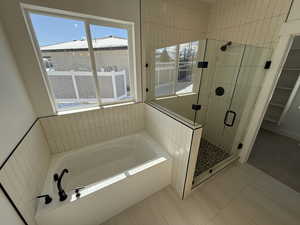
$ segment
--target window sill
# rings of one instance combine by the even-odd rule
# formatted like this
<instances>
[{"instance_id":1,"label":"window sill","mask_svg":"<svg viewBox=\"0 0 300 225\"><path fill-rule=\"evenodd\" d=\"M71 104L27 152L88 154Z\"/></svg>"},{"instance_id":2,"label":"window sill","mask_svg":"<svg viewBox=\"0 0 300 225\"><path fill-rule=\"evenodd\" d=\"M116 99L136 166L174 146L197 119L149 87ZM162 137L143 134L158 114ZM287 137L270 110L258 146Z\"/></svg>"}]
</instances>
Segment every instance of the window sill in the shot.
<instances>
[{"instance_id":1,"label":"window sill","mask_svg":"<svg viewBox=\"0 0 300 225\"><path fill-rule=\"evenodd\" d=\"M134 101L132 101L128 102L116 103L113 104L98 106L83 108L75 109L64 111L59 111L55 114L59 116L61 115L65 115L77 113L83 112L96 110L110 108L121 106L133 104L134 104L138 103Z\"/></svg>"},{"instance_id":2,"label":"window sill","mask_svg":"<svg viewBox=\"0 0 300 225\"><path fill-rule=\"evenodd\" d=\"M159 100L173 98L188 96L194 95L198 93L192 92L188 92L190 93L185 93L173 95L164 96L155 98L155 100Z\"/></svg>"}]
</instances>

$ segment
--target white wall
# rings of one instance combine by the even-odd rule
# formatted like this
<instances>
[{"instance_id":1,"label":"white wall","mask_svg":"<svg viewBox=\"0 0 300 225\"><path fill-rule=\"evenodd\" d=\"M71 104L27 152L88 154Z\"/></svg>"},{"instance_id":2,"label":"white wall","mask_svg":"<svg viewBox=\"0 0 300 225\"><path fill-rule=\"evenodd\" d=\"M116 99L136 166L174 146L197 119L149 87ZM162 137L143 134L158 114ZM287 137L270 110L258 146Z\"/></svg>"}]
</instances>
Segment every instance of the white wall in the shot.
<instances>
[{"instance_id":1,"label":"white wall","mask_svg":"<svg viewBox=\"0 0 300 225\"><path fill-rule=\"evenodd\" d=\"M65 0L56 1L48 0L2 0L0 3L0 17L7 32L9 40L12 45L13 51L20 70L22 74L33 105L36 112L39 116L53 114L53 110L51 106L48 94L42 78L38 63L35 57L34 51L24 20L20 7L20 2L25 3L52 8L64 10L91 15L117 19L134 22L135 24L135 35L137 63L137 74L140 79L140 52L139 48L140 44L139 31L140 24L139 23L139 0L128 0L124 1L116 0L71 0L73 1Z\"/></svg>"},{"instance_id":2,"label":"white wall","mask_svg":"<svg viewBox=\"0 0 300 225\"><path fill-rule=\"evenodd\" d=\"M300 140L300 128L295 122L295 121L299 121L300 109L299 111L300 99L300 90L298 90L298 92L295 98L290 110L287 114L285 119L283 120L282 127L286 129L286 127L289 127L291 132L290 135L293 133L297 135L293 137ZM288 21L299 20L300 20L300 0L294 0L290 13L289 18L288 16Z\"/></svg>"},{"instance_id":3,"label":"white wall","mask_svg":"<svg viewBox=\"0 0 300 225\"><path fill-rule=\"evenodd\" d=\"M39 122L38 121L22 142L9 160L0 172L0 181L18 208L26 220L31 225L35 225L35 214L38 201L36 197L41 194L46 176L47 174L50 161L50 151Z\"/></svg>"},{"instance_id":4,"label":"white wall","mask_svg":"<svg viewBox=\"0 0 300 225\"><path fill-rule=\"evenodd\" d=\"M210 19L208 29L208 39L229 40L240 43L256 45L257 46L274 46L278 40L278 36L277 35L281 26L286 18L290 6L291 0L270 0L266 1L256 0L217 0L212 5L210 13Z\"/></svg>"},{"instance_id":5,"label":"white wall","mask_svg":"<svg viewBox=\"0 0 300 225\"><path fill-rule=\"evenodd\" d=\"M143 43L146 57L148 58L154 49L169 46L176 44L197 40L205 39L208 26L209 14L209 4L196 0L187 0L183 1L179 0L154 0L150 1L146 0L142 0L142 13Z\"/></svg>"},{"instance_id":6,"label":"white wall","mask_svg":"<svg viewBox=\"0 0 300 225\"><path fill-rule=\"evenodd\" d=\"M279 126L276 124L266 121L263 122L262 127L273 132L292 138L300 141L300 128L299 124L300 118L300 89L298 89L297 93L287 113Z\"/></svg>"},{"instance_id":7,"label":"white wall","mask_svg":"<svg viewBox=\"0 0 300 225\"><path fill-rule=\"evenodd\" d=\"M290 12L288 19L288 21L299 20L300 18L300 0L294 0Z\"/></svg>"},{"instance_id":8,"label":"white wall","mask_svg":"<svg viewBox=\"0 0 300 225\"><path fill-rule=\"evenodd\" d=\"M5 224L6 225L22 225L24 224L18 216L16 212L13 207L12 207L2 191L0 191L0 209L1 207L0 213L1 223Z\"/></svg>"},{"instance_id":9,"label":"white wall","mask_svg":"<svg viewBox=\"0 0 300 225\"><path fill-rule=\"evenodd\" d=\"M277 133L283 135L293 138L300 141L300 127L297 121L300 121L300 91L299 88L289 109L279 125L266 120L265 119L261 127L266 129ZM299 66L300 54L300 38L298 35L294 40L284 66L284 68L280 75L277 85L277 87L287 87L293 89L295 85L300 74ZM292 90L286 90L277 89L276 88L270 103L277 103L286 104L290 95L292 94ZM269 104L267 113L264 117L269 117L278 120L282 113L284 109L282 108L273 107L273 106ZM288 68L296 68L293 70L284 70Z\"/></svg>"},{"instance_id":10,"label":"white wall","mask_svg":"<svg viewBox=\"0 0 300 225\"><path fill-rule=\"evenodd\" d=\"M21 80L19 72L17 68L15 60L12 55L10 47L8 43L0 21L0 68L0 140L0 164L5 160L8 155L13 149L19 140L29 128L35 119L35 115L25 89Z\"/></svg>"},{"instance_id":11,"label":"white wall","mask_svg":"<svg viewBox=\"0 0 300 225\"><path fill-rule=\"evenodd\" d=\"M49 150L41 129L37 123L14 152L0 172L0 181L23 215L31 225L35 225L34 217L35 209L37 201L35 197L40 193L48 166L50 157ZM0 107L0 164L4 161L30 127L36 118L34 111L28 97L22 81L5 34L0 23ZM8 202L3 197L0 192L0 212L6 215L0 217L0 223L16 225L20 223L19 219L12 209Z\"/></svg>"}]
</instances>

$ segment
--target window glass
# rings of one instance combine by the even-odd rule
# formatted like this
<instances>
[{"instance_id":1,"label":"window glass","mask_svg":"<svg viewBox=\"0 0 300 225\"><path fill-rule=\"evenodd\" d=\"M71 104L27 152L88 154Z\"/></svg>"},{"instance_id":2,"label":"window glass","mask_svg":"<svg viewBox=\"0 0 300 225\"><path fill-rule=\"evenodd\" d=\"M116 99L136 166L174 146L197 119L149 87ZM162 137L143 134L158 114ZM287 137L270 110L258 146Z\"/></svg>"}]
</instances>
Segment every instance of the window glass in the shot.
<instances>
[{"instance_id":1,"label":"window glass","mask_svg":"<svg viewBox=\"0 0 300 225\"><path fill-rule=\"evenodd\" d=\"M129 48L128 31L131 25L126 25L114 22L105 22L105 26L101 26L102 20L98 21L94 20L97 25L91 24L84 19L73 19L57 16L48 15L32 12L28 12L41 55L41 63L46 73L48 83L57 111L71 110L86 107L92 107L100 105L130 101L134 101L134 79L131 66L133 61L131 52L133 48ZM106 26L108 24L112 26Z\"/></svg>"},{"instance_id":2,"label":"window glass","mask_svg":"<svg viewBox=\"0 0 300 225\"><path fill-rule=\"evenodd\" d=\"M118 102L126 100L131 100L133 99L131 83L133 77L131 77L129 63L128 37L128 33L127 29L118 28L106 26L94 25L90 25L92 43L95 60L100 92L101 102L104 104L114 102Z\"/></svg>"},{"instance_id":3,"label":"window glass","mask_svg":"<svg viewBox=\"0 0 300 225\"><path fill-rule=\"evenodd\" d=\"M192 93L195 80L193 80L193 74L196 75L195 72L193 73L198 52L198 48L199 42L195 40L194 42L182 43L181 44L167 47L156 49L155 54L155 96L158 97L180 94Z\"/></svg>"},{"instance_id":4,"label":"window glass","mask_svg":"<svg viewBox=\"0 0 300 225\"><path fill-rule=\"evenodd\" d=\"M177 80L177 68L176 64L177 58L177 46L175 45L176 46L171 46L163 48L157 49L156 48L155 55L155 96L158 96L156 97L171 95L175 93L175 89Z\"/></svg>"},{"instance_id":5,"label":"window glass","mask_svg":"<svg viewBox=\"0 0 300 225\"><path fill-rule=\"evenodd\" d=\"M196 55L198 51L198 42L196 41L197 42L192 42L184 43L179 45L178 68L178 73L176 89L176 94L180 94L192 92L193 90L193 70L194 62Z\"/></svg>"},{"instance_id":6,"label":"window glass","mask_svg":"<svg viewBox=\"0 0 300 225\"><path fill-rule=\"evenodd\" d=\"M97 105L96 91L94 83L89 54L84 22L82 21L51 16L42 15L30 13L31 20L41 52L44 66L47 74L51 89L55 98L54 100L59 111L75 108L88 107Z\"/></svg>"}]
</instances>

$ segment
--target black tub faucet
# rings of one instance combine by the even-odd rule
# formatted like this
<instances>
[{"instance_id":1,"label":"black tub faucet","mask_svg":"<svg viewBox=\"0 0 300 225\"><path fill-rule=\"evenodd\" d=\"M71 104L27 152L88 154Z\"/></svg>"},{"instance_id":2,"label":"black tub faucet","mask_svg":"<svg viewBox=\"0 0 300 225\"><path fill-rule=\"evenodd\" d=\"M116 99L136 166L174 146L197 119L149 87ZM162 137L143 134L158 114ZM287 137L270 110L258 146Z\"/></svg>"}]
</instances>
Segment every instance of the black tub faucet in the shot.
<instances>
[{"instance_id":1,"label":"black tub faucet","mask_svg":"<svg viewBox=\"0 0 300 225\"><path fill-rule=\"evenodd\" d=\"M41 195L36 197L39 198L45 198L45 204L50 204L52 201L52 197L51 199L50 195L46 194L47 195Z\"/></svg>"},{"instance_id":2,"label":"black tub faucet","mask_svg":"<svg viewBox=\"0 0 300 225\"><path fill-rule=\"evenodd\" d=\"M63 170L60 175L56 174L58 173L54 174L54 181L57 182L57 186L58 190L59 200L62 201L66 200L68 196L67 195L62 187L61 182L62 178L64 174L69 172L68 169L63 169Z\"/></svg>"}]
</instances>

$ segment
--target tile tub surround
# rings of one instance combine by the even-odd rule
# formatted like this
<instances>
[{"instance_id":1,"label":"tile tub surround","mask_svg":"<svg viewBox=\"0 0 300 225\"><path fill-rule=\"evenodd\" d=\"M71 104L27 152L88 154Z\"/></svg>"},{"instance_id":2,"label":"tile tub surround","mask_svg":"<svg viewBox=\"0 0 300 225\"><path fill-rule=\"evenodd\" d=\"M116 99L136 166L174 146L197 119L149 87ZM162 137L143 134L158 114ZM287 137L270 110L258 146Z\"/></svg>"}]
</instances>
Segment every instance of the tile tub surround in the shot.
<instances>
[{"instance_id":1,"label":"tile tub surround","mask_svg":"<svg viewBox=\"0 0 300 225\"><path fill-rule=\"evenodd\" d=\"M69 114L47 118L41 120L42 125L52 153L58 153L75 150L86 146L114 139L118 137L130 135L144 130L148 133L159 143L164 147L173 158L172 181L172 185L181 197L183 192L189 155L193 130L192 129L171 118L158 110L144 103L137 103L126 105L113 107L105 109Z\"/></svg>"},{"instance_id":2,"label":"tile tub surround","mask_svg":"<svg viewBox=\"0 0 300 225\"><path fill-rule=\"evenodd\" d=\"M193 134L193 130L171 118L165 114L154 108L148 105L145 105L145 126L148 133L164 147L173 158L172 183L173 187L181 198L183 195L186 174L188 163L191 147L191 142Z\"/></svg>"},{"instance_id":3,"label":"tile tub surround","mask_svg":"<svg viewBox=\"0 0 300 225\"><path fill-rule=\"evenodd\" d=\"M44 179L47 173L50 161L50 151L39 122L37 122L16 150L11 158L7 162L7 163L0 172L0 181L19 210L29 225L36 225L35 216L38 200L37 202L36 196L40 195L44 184Z\"/></svg>"},{"instance_id":4,"label":"tile tub surround","mask_svg":"<svg viewBox=\"0 0 300 225\"><path fill-rule=\"evenodd\" d=\"M35 216L37 205L36 195L41 194L42 187L47 173L50 160L52 155L58 152L70 151L78 147L101 142L140 131L145 130L159 143L166 149L173 159L171 184L179 196L182 196L185 176L191 141L191 136L192 132L186 126L155 109L143 103L127 105L109 108L105 109L45 118L39 120L26 137L5 167L1 170L0 177L0 182L5 188L26 220L31 225L36 225ZM151 125L155 118L159 120ZM55 151L57 146L60 151ZM75 131L75 135L71 134Z\"/></svg>"},{"instance_id":5,"label":"tile tub surround","mask_svg":"<svg viewBox=\"0 0 300 225\"><path fill-rule=\"evenodd\" d=\"M142 103L138 103L136 104L131 104L107 108L98 110L94 110L58 116L41 119L41 123L52 153L58 153L73 150L85 146L113 139L119 137L124 136L138 132L144 128L144 107Z\"/></svg>"}]
</instances>

